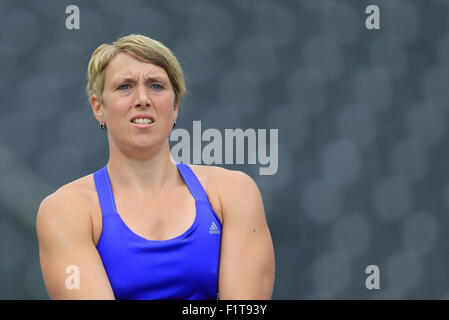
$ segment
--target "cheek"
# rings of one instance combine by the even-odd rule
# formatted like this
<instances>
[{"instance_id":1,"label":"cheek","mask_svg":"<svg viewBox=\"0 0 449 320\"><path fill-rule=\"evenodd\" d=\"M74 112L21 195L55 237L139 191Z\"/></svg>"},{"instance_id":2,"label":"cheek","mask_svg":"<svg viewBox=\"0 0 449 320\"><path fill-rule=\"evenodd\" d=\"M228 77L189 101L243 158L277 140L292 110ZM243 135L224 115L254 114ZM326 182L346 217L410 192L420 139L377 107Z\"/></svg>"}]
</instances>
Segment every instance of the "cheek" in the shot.
<instances>
[{"instance_id":1,"label":"cheek","mask_svg":"<svg viewBox=\"0 0 449 320\"><path fill-rule=\"evenodd\" d=\"M114 101L107 101L105 109L105 113L110 120L111 121L115 121L120 119L121 118L126 117L128 108L125 99L121 98L116 98L112 100Z\"/></svg>"}]
</instances>

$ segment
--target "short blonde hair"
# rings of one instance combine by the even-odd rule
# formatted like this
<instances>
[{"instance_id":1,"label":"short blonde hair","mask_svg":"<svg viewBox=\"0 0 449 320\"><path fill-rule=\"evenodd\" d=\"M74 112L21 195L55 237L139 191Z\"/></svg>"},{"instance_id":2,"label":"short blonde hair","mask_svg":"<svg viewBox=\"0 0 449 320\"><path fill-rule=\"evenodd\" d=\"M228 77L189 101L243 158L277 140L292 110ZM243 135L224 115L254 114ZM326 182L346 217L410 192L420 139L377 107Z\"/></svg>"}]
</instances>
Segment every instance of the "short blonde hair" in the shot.
<instances>
[{"instance_id":1,"label":"short blonde hair","mask_svg":"<svg viewBox=\"0 0 449 320\"><path fill-rule=\"evenodd\" d=\"M177 59L169 48L158 41L143 35L135 34L131 34L121 38L111 44L101 44L92 54L89 62L87 74L88 82L86 92L89 99L94 93L103 102L103 95L105 75L105 71L109 63L118 53L123 52L128 54L139 60L152 63L163 68L167 73L175 94L175 103L179 102L186 92L186 89L182 69Z\"/></svg>"}]
</instances>

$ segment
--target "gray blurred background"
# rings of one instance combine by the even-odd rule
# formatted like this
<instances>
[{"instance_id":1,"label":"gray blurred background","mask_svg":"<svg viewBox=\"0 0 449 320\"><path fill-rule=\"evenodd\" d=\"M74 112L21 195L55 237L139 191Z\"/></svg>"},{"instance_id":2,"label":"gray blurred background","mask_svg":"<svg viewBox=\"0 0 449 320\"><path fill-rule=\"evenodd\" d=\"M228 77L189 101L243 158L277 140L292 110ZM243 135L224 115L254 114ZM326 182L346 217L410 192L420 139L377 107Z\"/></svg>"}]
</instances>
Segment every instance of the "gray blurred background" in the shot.
<instances>
[{"instance_id":1,"label":"gray blurred background","mask_svg":"<svg viewBox=\"0 0 449 320\"><path fill-rule=\"evenodd\" d=\"M226 168L245 171L253 177L261 191L276 253L276 277L273 299L449 299L448 255L449 191L449 154L446 150L449 134L444 124L448 115L449 79L449 0L372 0L324 0L138 1L23 1L1 0L0 8L0 299L48 299L41 273L34 223L40 201L62 185L100 169L108 160L108 148L105 133L100 130L84 94L89 56L98 45L130 33L142 33L159 40L171 48L183 66L189 91L178 118L177 127L192 131L192 121L201 120L203 129L248 128L279 129L279 168L276 175L259 176L259 165L221 165ZM65 9L70 3L80 7L80 30L67 30ZM371 3L380 8L380 30L367 30L365 9ZM380 289L368 290L365 286L367 265L377 265L380 270Z\"/></svg>"}]
</instances>

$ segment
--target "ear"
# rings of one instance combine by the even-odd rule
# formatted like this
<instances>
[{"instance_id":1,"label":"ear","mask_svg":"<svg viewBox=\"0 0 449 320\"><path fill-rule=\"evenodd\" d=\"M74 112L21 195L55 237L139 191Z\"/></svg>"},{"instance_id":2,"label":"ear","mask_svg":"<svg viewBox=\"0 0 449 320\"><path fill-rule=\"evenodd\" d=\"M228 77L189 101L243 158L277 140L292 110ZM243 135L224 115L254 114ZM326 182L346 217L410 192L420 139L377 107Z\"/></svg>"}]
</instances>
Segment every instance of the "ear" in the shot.
<instances>
[{"instance_id":1,"label":"ear","mask_svg":"<svg viewBox=\"0 0 449 320\"><path fill-rule=\"evenodd\" d=\"M105 122L104 107L102 104L101 100L99 98L96 94L92 94L94 95L91 95L90 101L93 113L98 122Z\"/></svg>"}]
</instances>

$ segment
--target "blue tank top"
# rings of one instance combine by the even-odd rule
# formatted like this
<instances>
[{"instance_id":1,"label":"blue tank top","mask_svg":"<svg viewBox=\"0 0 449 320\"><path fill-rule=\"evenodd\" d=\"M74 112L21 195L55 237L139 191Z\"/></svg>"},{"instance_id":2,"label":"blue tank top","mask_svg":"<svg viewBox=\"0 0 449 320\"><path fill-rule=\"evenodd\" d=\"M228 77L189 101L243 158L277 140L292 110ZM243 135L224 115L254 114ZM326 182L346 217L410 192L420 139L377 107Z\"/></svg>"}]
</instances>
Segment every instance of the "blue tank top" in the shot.
<instances>
[{"instance_id":1,"label":"blue tank top","mask_svg":"<svg viewBox=\"0 0 449 320\"><path fill-rule=\"evenodd\" d=\"M177 168L196 202L196 214L193 224L182 234L174 238L166 240L149 240L139 236L126 225L117 212L113 193L108 172L107 165L93 174L102 214L102 231L97 247L116 299L135 300L139 299L152 300L205 300L218 298L218 276L222 226L220 221L210 204L206 193L197 177L188 165L177 162Z\"/></svg>"}]
</instances>

